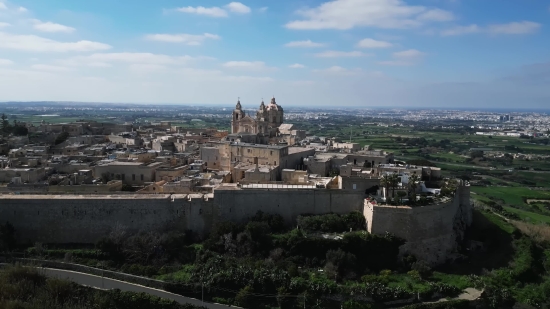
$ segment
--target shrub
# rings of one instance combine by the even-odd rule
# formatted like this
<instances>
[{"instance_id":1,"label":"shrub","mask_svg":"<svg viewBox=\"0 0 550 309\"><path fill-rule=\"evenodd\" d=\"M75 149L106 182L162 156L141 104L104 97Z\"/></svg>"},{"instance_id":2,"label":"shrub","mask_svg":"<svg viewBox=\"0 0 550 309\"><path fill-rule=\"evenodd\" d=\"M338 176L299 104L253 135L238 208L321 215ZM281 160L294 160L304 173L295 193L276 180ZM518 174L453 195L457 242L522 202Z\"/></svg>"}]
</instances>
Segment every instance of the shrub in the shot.
<instances>
[{"instance_id":1,"label":"shrub","mask_svg":"<svg viewBox=\"0 0 550 309\"><path fill-rule=\"evenodd\" d=\"M344 215L331 214L311 216L299 216L297 220L299 225L304 231L317 232L338 233L353 230L353 231L364 230L366 225L364 216L361 213L354 212Z\"/></svg>"},{"instance_id":2,"label":"shrub","mask_svg":"<svg viewBox=\"0 0 550 309\"><path fill-rule=\"evenodd\" d=\"M235 302L240 306L246 308L253 308L254 301L253 300L253 290L251 286L246 286L239 291L235 298Z\"/></svg>"},{"instance_id":3,"label":"shrub","mask_svg":"<svg viewBox=\"0 0 550 309\"><path fill-rule=\"evenodd\" d=\"M0 269L0 308L19 308L23 309L40 308L56 308L67 309L71 308L88 309L107 308L130 309L147 309L151 308L164 309L200 309L205 307L197 307L189 304L181 305L175 302L143 293L123 292L119 290L103 291L85 287L64 280L54 279L48 279L33 268L25 267L10 267L5 269Z\"/></svg>"}]
</instances>

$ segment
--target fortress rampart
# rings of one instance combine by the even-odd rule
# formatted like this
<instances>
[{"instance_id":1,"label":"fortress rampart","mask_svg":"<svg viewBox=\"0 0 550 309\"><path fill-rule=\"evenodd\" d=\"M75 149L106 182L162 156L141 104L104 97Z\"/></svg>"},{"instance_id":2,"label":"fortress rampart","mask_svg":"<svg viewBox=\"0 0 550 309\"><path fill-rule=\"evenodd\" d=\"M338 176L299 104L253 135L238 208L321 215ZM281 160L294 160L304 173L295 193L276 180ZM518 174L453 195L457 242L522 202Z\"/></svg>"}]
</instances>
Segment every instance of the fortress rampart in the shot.
<instances>
[{"instance_id":1,"label":"fortress rampart","mask_svg":"<svg viewBox=\"0 0 550 309\"><path fill-rule=\"evenodd\" d=\"M471 222L471 211L469 199L469 187L460 187L454 200L442 204L422 207L377 206L365 201L356 191L317 189L241 189L234 187L222 187L209 194L148 195L0 195L0 222L12 222L17 231L20 242L68 243L93 243L110 232L118 224L124 226L129 233L176 228L182 230L189 229L201 234L208 233L215 224L222 221L244 222L258 211L281 214L288 226L294 225L299 214L348 213L352 211L363 211L366 219L369 232L377 234L392 233L408 241L402 248L403 253L411 253L431 263L440 263L456 249L457 241L461 239L465 229Z\"/></svg>"},{"instance_id":2,"label":"fortress rampart","mask_svg":"<svg viewBox=\"0 0 550 309\"><path fill-rule=\"evenodd\" d=\"M287 225L293 225L298 215L303 214L347 213L353 211L361 211L363 207L362 196L355 193L340 190L312 189L297 190L285 189L270 190L262 189L239 190L231 189L221 189L212 194L151 195L0 195L0 222L8 221L15 226L20 241L55 243L93 243L110 232L115 225L119 224L125 227L129 233L134 233L143 230L161 230L169 228L189 229L201 234L208 233L214 224L221 221L244 222L259 210L269 213L276 213L282 215Z\"/></svg>"},{"instance_id":3,"label":"fortress rampart","mask_svg":"<svg viewBox=\"0 0 550 309\"><path fill-rule=\"evenodd\" d=\"M472 210L470 200L470 186L462 186L457 189L455 198L440 204L420 207L375 205L365 201L364 213L367 221L367 229L370 233L381 234L388 232L408 241L401 249L402 254L409 253L431 264L437 264L445 261L451 253L455 251L459 242L463 239L465 229L472 223Z\"/></svg>"}]
</instances>

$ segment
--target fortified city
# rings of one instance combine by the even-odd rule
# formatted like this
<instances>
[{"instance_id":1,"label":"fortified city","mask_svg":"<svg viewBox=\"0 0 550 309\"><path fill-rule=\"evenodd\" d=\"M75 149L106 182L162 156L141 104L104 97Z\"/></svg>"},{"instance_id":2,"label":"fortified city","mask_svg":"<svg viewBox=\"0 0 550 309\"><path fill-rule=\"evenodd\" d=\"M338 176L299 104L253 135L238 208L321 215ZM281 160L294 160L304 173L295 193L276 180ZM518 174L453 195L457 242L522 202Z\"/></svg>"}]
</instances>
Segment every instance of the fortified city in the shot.
<instances>
[{"instance_id":1,"label":"fortified city","mask_svg":"<svg viewBox=\"0 0 550 309\"><path fill-rule=\"evenodd\" d=\"M104 0L82 1L0 0L0 309L549 309L550 305L550 20L550 1L384 0L229 1L215 0Z\"/></svg>"}]
</instances>

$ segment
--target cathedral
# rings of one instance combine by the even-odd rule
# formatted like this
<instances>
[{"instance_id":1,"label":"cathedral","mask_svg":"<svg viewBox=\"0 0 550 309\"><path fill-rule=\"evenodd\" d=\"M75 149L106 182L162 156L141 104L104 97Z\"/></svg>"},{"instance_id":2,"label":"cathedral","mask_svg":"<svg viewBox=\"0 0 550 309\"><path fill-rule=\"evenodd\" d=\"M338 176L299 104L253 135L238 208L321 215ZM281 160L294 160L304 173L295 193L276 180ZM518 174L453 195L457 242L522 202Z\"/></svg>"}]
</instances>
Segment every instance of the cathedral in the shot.
<instances>
[{"instance_id":1,"label":"cathedral","mask_svg":"<svg viewBox=\"0 0 550 309\"><path fill-rule=\"evenodd\" d=\"M241 105L240 100L238 101L235 109L233 112L231 124L232 134L245 133L254 134L267 137L274 137L278 134L279 127L283 122L283 108L277 104L273 96L269 105L266 106L262 100L259 108L256 113L256 117L254 118L244 112Z\"/></svg>"}]
</instances>

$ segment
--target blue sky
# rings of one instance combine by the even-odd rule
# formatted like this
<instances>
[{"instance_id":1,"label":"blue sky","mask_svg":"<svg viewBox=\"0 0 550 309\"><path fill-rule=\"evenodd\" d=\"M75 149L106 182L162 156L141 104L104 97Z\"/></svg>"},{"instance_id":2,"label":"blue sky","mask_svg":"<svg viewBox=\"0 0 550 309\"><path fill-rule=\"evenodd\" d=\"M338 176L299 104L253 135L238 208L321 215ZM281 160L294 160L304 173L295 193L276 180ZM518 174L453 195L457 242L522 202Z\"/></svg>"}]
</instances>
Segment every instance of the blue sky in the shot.
<instances>
[{"instance_id":1,"label":"blue sky","mask_svg":"<svg viewBox=\"0 0 550 309\"><path fill-rule=\"evenodd\" d=\"M103 0L85 1L63 0L0 0L0 101L17 100L205 104L233 104L239 96L245 106L257 106L262 99L275 95L281 105L453 107L499 107L550 108L550 2L540 0L297 0L233 2L229 1L155 0Z\"/></svg>"}]
</instances>

